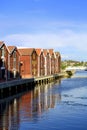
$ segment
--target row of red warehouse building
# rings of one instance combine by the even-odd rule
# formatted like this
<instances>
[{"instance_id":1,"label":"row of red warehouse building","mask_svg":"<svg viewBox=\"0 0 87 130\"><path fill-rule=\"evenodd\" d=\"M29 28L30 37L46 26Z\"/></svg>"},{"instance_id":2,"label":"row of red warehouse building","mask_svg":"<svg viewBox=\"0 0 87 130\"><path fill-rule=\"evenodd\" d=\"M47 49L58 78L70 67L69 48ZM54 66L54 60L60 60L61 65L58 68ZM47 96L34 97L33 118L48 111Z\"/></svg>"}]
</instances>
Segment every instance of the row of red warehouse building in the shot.
<instances>
[{"instance_id":1,"label":"row of red warehouse building","mask_svg":"<svg viewBox=\"0 0 87 130\"><path fill-rule=\"evenodd\" d=\"M52 75L60 73L61 56L59 52L54 52L54 49L48 49L32 48L19 48L15 46L6 46L6 44L2 41L0 41L0 81L7 80L17 79L22 78L26 78L42 76Z\"/></svg>"}]
</instances>

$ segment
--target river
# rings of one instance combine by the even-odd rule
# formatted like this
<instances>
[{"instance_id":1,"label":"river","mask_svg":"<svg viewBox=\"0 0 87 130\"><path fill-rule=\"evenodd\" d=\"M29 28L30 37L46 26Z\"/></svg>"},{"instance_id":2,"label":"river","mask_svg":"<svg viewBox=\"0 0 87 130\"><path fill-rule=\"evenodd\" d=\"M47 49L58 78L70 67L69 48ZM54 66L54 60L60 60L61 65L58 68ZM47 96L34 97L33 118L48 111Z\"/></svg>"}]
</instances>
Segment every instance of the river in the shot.
<instances>
[{"instance_id":1,"label":"river","mask_svg":"<svg viewBox=\"0 0 87 130\"><path fill-rule=\"evenodd\" d=\"M71 78L67 78L59 80L54 83L45 84L36 86L33 90L24 92L25 93L20 93L15 96L12 99L10 96L10 98L0 101L0 130L87 130L87 71L77 71Z\"/></svg>"}]
</instances>

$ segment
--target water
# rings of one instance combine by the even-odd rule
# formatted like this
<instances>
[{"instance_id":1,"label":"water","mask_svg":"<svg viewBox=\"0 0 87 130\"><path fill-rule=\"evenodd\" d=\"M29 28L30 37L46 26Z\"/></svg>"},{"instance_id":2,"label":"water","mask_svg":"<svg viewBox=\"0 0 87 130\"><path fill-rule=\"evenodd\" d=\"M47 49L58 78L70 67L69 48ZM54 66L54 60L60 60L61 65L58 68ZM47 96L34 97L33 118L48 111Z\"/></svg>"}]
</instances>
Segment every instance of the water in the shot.
<instances>
[{"instance_id":1,"label":"water","mask_svg":"<svg viewBox=\"0 0 87 130\"><path fill-rule=\"evenodd\" d=\"M45 85L38 86L33 90L25 93L19 94L16 97L16 98L5 100L6 101L3 100L0 106L0 130L87 130L87 84L87 80L86 75L87 77L87 71L82 71L75 73L75 74L72 78L64 79L58 81L54 83L52 83Z\"/></svg>"}]
</instances>

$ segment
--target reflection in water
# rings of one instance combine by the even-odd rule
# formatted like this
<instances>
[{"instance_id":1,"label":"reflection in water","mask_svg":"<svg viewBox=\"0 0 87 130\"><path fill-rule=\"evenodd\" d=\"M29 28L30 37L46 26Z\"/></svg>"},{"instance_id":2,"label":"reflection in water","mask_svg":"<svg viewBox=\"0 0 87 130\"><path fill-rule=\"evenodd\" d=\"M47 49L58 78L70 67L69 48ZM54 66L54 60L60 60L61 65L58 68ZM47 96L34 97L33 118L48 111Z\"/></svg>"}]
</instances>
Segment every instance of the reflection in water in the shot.
<instances>
[{"instance_id":1,"label":"reflection in water","mask_svg":"<svg viewBox=\"0 0 87 130\"><path fill-rule=\"evenodd\" d=\"M87 75L87 71L85 72L79 72L75 73L75 75L79 75L78 77L73 77L60 80L58 82L46 84L37 85L32 91L27 91L17 94L15 98L11 97L9 98L11 99L6 99L0 100L0 130L87 130L87 126L86 128L87 122L87 80L86 76L82 78L79 76L86 75Z\"/></svg>"},{"instance_id":2,"label":"reflection in water","mask_svg":"<svg viewBox=\"0 0 87 130\"><path fill-rule=\"evenodd\" d=\"M32 102L33 100L32 105L32 111L38 113L36 114L41 115L41 113L49 109L50 108L54 108L55 104L56 98L60 98L58 100L62 99L61 98L59 94L55 95L52 90L52 83L44 85L41 86L38 86L34 89L32 98L33 98Z\"/></svg>"},{"instance_id":3,"label":"reflection in water","mask_svg":"<svg viewBox=\"0 0 87 130\"><path fill-rule=\"evenodd\" d=\"M18 130L20 128L20 124L23 122L31 121L34 120L32 121L37 121L40 116L46 111L50 108L54 108L56 103L60 101L61 100L61 96L60 93L56 93L56 95L52 89L54 87L54 83L50 83L48 84L44 84L36 86L34 90L28 92L22 96L18 98L16 98L10 101L10 100L6 102L1 103L0 106L0 130ZM59 84L60 83L60 79L59 81L55 84Z\"/></svg>"},{"instance_id":4,"label":"reflection in water","mask_svg":"<svg viewBox=\"0 0 87 130\"><path fill-rule=\"evenodd\" d=\"M19 127L15 124L18 124L19 122L19 100L18 102L15 98L13 102L4 103L0 105L5 105L5 108L3 112L0 112L0 130L10 130L14 128L15 130Z\"/></svg>"}]
</instances>

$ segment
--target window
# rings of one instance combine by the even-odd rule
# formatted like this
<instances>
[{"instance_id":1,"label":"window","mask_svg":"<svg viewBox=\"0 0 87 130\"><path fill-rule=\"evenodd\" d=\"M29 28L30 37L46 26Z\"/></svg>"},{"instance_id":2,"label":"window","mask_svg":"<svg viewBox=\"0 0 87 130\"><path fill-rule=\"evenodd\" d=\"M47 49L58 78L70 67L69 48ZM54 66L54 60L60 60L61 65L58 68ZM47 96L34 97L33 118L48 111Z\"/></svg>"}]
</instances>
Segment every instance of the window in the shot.
<instances>
[{"instance_id":1,"label":"window","mask_svg":"<svg viewBox=\"0 0 87 130\"><path fill-rule=\"evenodd\" d=\"M2 47L2 55L4 58L5 52L4 47Z\"/></svg>"},{"instance_id":2,"label":"window","mask_svg":"<svg viewBox=\"0 0 87 130\"><path fill-rule=\"evenodd\" d=\"M13 56L13 68L16 68L16 51L14 51Z\"/></svg>"}]
</instances>

